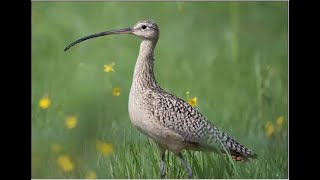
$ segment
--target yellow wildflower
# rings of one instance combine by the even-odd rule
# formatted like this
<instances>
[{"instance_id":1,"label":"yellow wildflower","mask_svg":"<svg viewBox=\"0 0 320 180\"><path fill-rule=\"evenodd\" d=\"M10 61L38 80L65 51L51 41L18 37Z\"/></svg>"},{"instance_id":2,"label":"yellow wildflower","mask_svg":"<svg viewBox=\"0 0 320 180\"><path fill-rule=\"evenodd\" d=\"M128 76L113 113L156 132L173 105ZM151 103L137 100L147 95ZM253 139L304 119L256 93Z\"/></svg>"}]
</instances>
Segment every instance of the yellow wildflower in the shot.
<instances>
[{"instance_id":1,"label":"yellow wildflower","mask_svg":"<svg viewBox=\"0 0 320 180\"><path fill-rule=\"evenodd\" d=\"M281 127L284 121L284 120L283 116L279 116L276 121L277 125L280 127Z\"/></svg>"},{"instance_id":2,"label":"yellow wildflower","mask_svg":"<svg viewBox=\"0 0 320 180\"><path fill-rule=\"evenodd\" d=\"M71 129L76 127L77 123L77 118L74 116L68 116L65 121L65 124L67 128Z\"/></svg>"},{"instance_id":3,"label":"yellow wildflower","mask_svg":"<svg viewBox=\"0 0 320 180\"><path fill-rule=\"evenodd\" d=\"M45 109L46 109L50 106L51 102L49 97L48 96L44 96L46 97L41 98L39 102L39 104L40 108Z\"/></svg>"},{"instance_id":4,"label":"yellow wildflower","mask_svg":"<svg viewBox=\"0 0 320 180\"><path fill-rule=\"evenodd\" d=\"M188 101L189 104L193 107L197 106L197 99L195 96L194 98L190 98Z\"/></svg>"},{"instance_id":5,"label":"yellow wildflower","mask_svg":"<svg viewBox=\"0 0 320 180\"><path fill-rule=\"evenodd\" d=\"M274 127L272 123L271 122L267 122L265 126L265 130L266 136L270 137L274 132Z\"/></svg>"},{"instance_id":6,"label":"yellow wildflower","mask_svg":"<svg viewBox=\"0 0 320 180\"><path fill-rule=\"evenodd\" d=\"M271 124L272 126L272 122L270 121L269 121L265 124L265 129L267 129Z\"/></svg>"},{"instance_id":7,"label":"yellow wildflower","mask_svg":"<svg viewBox=\"0 0 320 180\"><path fill-rule=\"evenodd\" d=\"M85 179L96 179L97 177L95 171L89 171L86 176Z\"/></svg>"},{"instance_id":8,"label":"yellow wildflower","mask_svg":"<svg viewBox=\"0 0 320 180\"><path fill-rule=\"evenodd\" d=\"M51 151L55 153L57 153L61 152L63 148L62 147L60 144L53 143L55 144L51 144L50 147Z\"/></svg>"},{"instance_id":9,"label":"yellow wildflower","mask_svg":"<svg viewBox=\"0 0 320 180\"><path fill-rule=\"evenodd\" d=\"M115 63L113 62L109 65L104 65L104 71L108 73L109 72L114 71L113 66L114 68Z\"/></svg>"},{"instance_id":10,"label":"yellow wildflower","mask_svg":"<svg viewBox=\"0 0 320 180\"><path fill-rule=\"evenodd\" d=\"M120 96L120 88L116 87L118 88L113 88L112 90L112 94L115 96Z\"/></svg>"},{"instance_id":11,"label":"yellow wildflower","mask_svg":"<svg viewBox=\"0 0 320 180\"><path fill-rule=\"evenodd\" d=\"M113 148L112 144L108 143L105 143L101 141L97 140L96 143L96 148L99 153L106 156L111 155L113 152Z\"/></svg>"},{"instance_id":12,"label":"yellow wildflower","mask_svg":"<svg viewBox=\"0 0 320 180\"><path fill-rule=\"evenodd\" d=\"M74 168L74 164L71 160L69 156L65 155L62 155L57 158L57 163L60 168L65 172L69 172L73 170Z\"/></svg>"}]
</instances>

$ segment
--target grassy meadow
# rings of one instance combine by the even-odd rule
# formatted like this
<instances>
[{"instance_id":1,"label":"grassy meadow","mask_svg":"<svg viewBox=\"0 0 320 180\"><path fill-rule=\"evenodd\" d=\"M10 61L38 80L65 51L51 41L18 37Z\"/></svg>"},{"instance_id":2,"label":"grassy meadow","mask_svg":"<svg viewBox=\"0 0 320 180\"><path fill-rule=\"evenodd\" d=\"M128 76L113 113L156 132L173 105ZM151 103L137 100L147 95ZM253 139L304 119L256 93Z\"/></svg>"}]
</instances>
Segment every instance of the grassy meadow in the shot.
<instances>
[{"instance_id":1,"label":"grassy meadow","mask_svg":"<svg viewBox=\"0 0 320 180\"><path fill-rule=\"evenodd\" d=\"M100 2L32 2L32 178L125 178L160 178L159 163L159 152L154 142L138 132L131 124L128 113L128 98L136 59L138 55L140 39L129 35L117 35L98 38L83 42L64 53L64 47L78 38L98 32L133 26L138 20L149 19L154 20L160 27L160 36L155 53L155 74L158 82L163 89L188 101L196 97L196 108L219 128L258 154L258 159L248 163L232 162L220 155L206 152L182 152L194 173L194 178L288 178L288 9L287 2ZM188 178L179 160L170 153L167 157L167 178Z\"/></svg>"}]
</instances>

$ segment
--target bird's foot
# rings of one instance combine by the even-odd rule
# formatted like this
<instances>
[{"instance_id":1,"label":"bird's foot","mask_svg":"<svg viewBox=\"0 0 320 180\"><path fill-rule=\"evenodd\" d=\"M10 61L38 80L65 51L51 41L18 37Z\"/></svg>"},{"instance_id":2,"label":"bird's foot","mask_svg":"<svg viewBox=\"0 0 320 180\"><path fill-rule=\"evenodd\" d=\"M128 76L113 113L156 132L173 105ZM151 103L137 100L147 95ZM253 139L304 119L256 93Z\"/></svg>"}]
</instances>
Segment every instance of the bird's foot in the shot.
<instances>
[{"instance_id":1,"label":"bird's foot","mask_svg":"<svg viewBox=\"0 0 320 180\"><path fill-rule=\"evenodd\" d=\"M160 173L161 179L165 178L166 173L166 169L165 162L163 161L161 161L160 166Z\"/></svg>"},{"instance_id":2,"label":"bird's foot","mask_svg":"<svg viewBox=\"0 0 320 180\"><path fill-rule=\"evenodd\" d=\"M166 172L166 170L164 166L161 166L160 171L160 173L161 179L165 178Z\"/></svg>"},{"instance_id":3,"label":"bird's foot","mask_svg":"<svg viewBox=\"0 0 320 180\"><path fill-rule=\"evenodd\" d=\"M165 177L165 173L163 174L161 174L161 179L164 179Z\"/></svg>"}]
</instances>

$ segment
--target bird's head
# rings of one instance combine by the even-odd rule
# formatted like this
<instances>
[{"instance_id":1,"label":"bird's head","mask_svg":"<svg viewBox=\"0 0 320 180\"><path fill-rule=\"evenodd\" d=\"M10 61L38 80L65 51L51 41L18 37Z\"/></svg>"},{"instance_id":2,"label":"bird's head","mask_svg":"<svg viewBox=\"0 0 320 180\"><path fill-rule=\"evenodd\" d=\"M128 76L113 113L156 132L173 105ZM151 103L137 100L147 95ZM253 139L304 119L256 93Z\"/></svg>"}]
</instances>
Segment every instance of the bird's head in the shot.
<instances>
[{"instance_id":1,"label":"bird's head","mask_svg":"<svg viewBox=\"0 0 320 180\"><path fill-rule=\"evenodd\" d=\"M75 41L69 45L65 48L65 52L67 50L73 46L83 41L93 38L107 35L118 34L130 34L135 35L141 38L142 39L147 39L153 41L157 41L159 37L159 30L158 26L155 22L147 20L143 20L138 22L131 28L118 29L116 30L106 31L90 35L79 39Z\"/></svg>"},{"instance_id":2,"label":"bird's head","mask_svg":"<svg viewBox=\"0 0 320 180\"><path fill-rule=\"evenodd\" d=\"M138 22L132 27L133 31L132 34L133 34L143 39L157 40L159 37L159 30L158 26L155 22L151 21L143 20Z\"/></svg>"}]
</instances>

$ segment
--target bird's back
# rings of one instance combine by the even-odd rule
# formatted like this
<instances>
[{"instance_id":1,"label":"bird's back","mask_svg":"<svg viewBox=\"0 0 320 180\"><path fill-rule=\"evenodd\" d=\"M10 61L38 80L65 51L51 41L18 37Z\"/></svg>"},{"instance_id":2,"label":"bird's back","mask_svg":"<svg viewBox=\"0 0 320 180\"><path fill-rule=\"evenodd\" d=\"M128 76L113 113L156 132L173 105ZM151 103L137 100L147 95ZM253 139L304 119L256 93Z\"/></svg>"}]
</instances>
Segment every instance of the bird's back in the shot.
<instances>
[{"instance_id":1,"label":"bird's back","mask_svg":"<svg viewBox=\"0 0 320 180\"><path fill-rule=\"evenodd\" d=\"M145 96L148 100L150 114L154 117L162 128L172 132L174 137L179 136L178 140L182 142L175 142L183 144L180 148L194 150L208 150L225 153L225 150L229 151L233 158L238 161L245 161L249 158L256 158L256 155L249 149L245 147L227 134L217 128L209 121L196 109L183 100L171 94L166 92L161 89L157 89L156 91L151 91Z\"/></svg>"}]
</instances>

